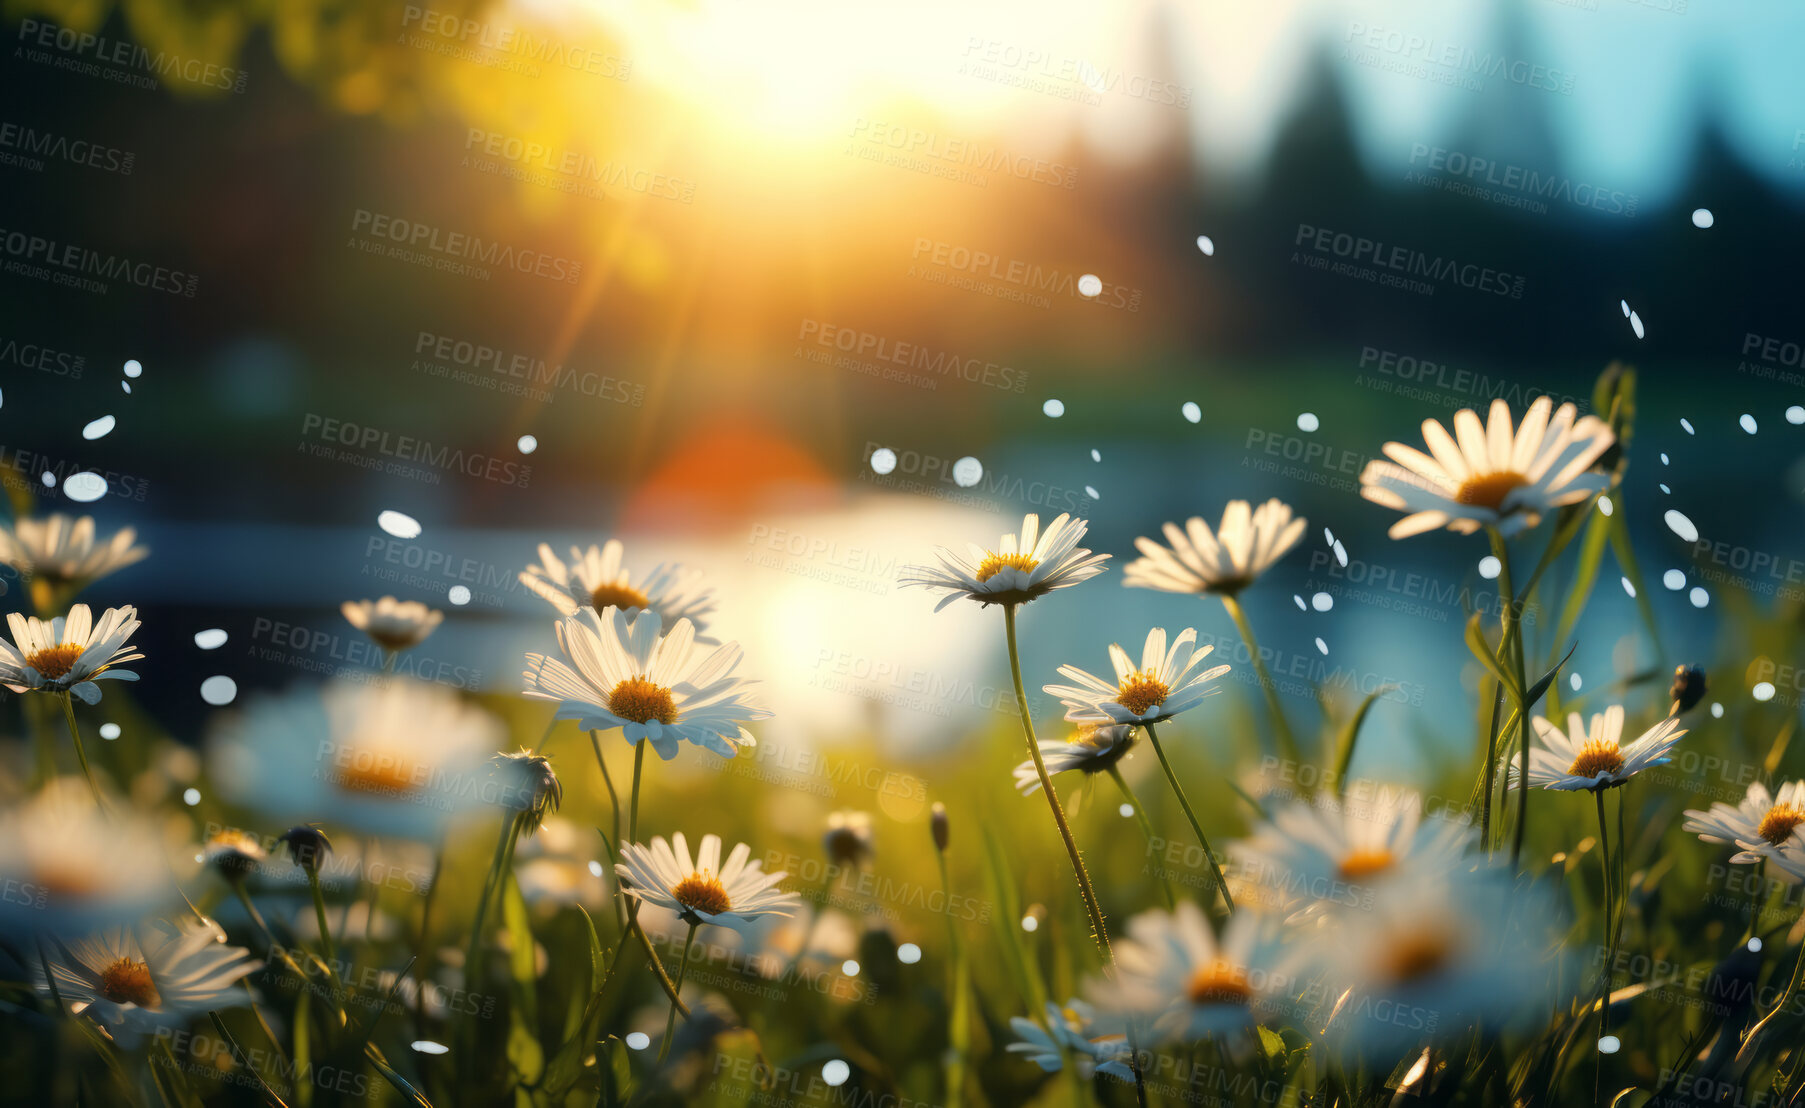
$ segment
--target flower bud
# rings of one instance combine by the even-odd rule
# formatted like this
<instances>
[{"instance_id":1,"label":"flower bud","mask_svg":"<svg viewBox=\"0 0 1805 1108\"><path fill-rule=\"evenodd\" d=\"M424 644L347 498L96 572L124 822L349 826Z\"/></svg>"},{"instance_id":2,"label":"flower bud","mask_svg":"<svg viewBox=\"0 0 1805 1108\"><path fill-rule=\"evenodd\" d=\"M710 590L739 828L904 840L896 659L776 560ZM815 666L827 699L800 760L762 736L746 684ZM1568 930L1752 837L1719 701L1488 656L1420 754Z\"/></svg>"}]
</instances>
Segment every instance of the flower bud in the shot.
<instances>
[{"instance_id":1,"label":"flower bud","mask_svg":"<svg viewBox=\"0 0 1805 1108\"><path fill-rule=\"evenodd\" d=\"M947 813L944 804L936 801L932 806L931 813L931 831L937 850L943 853L947 850L949 841L949 830Z\"/></svg>"},{"instance_id":2,"label":"flower bud","mask_svg":"<svg viewBox=\"0 0 1805 1108\"><path fill-rule=\"evenodd\" d=\"M1676 668L1673 684L1670 689L1670 697L1676 706L1675 714L1692 709L1707 693L1707 681L1705 672L1701 667L1681 665Z\"/></svg>"},{"instance_id":3,"label":"flower bud","mask_svg":"<svg viewBox=\"0 0 1805 1108\"><path fill-rule=\"evenodd\" d=\"M522 829L528 836L535 832L548 814L557 810L562 801L562 787L547 757L521 752L496 754L490 761L493 775L501 785L497 800L502 806L519 814L523 818Z\"/></svg>"},{"instance_id":4,"label":"flower bud","mask_svg":"<svg viewBox=\"0 0 1805 1108\"><path fill-rule=\"evenodd\" d=\"M323 864L325 857L333 849L327 834L316 825L299 825L290 829L277 839L278 843L286 847L295 865L308 872L317 874Z\"/></svg>"}]
</instances>

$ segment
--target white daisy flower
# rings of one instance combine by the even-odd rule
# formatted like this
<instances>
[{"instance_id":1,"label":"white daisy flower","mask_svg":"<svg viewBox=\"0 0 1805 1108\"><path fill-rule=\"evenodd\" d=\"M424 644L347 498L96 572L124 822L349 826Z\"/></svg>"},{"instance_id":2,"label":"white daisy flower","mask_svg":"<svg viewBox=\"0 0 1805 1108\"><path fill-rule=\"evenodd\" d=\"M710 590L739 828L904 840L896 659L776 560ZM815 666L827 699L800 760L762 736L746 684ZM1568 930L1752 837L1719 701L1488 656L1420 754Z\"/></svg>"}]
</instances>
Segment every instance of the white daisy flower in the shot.
<instances>
[{"instance_id":1,"label":"white daisy flower","mask_svg":"<svg viewBox=\"0 0 1805 1108\"><path fill-rule=\"evenodd\" d=\"M667 634L660 635L661 617L653 610L641 611L630 620L624 610L613 608L603 615L586 608L557 622L557 638L568 663L538 654L528 653L524 696L560 702L554 718L576 720L585 731L621 728L627 742L649 741L664 760L674 758L683 739L728 758L735 756L738 746L756 744L742 723L770 718L769 711L751 705L748 680L733 675L743 655L737 643L718 645L700 654L690 620L680 618Z\"/></svg>"},{"instance_id":2,"label":"white daisy flower","mask_svg":"<svg viewBox=\"0 0 1805 1108\"><path fill-rule=\"evenodd\" d=\"M54 942L49 967L58 996L78 1015L85 1015L102 1025L123 1045L131 1046L141 1036L185 1022L205 1012L248 1003L249 995L234 985L263 966L245 948L225 945L226 933L214 922L185 917L176 925L159 920L146 925L142 942L132 929L121 926L83 939ZM42 963L35 967L34 984L48 996L50 989Z\"/></svg>"},{"instance_id":3,"label":"white daisy flower","mask_svg":"<svg viewBox=\"0 0 1805 1108\"><path fill-rule=\"evenodd\" d=\"M321 688L302 686L275 697L258 697L220 723L209 748L210 773L225 799L274 821L315 821L372 834L433 842L451 819L493 798L487 758L510 743L505 729L494 716L468 703L444 686L397 678L382 684L340 683Z\"/></svg>"},{"instance_id":4,"label":"white daisy flower","mask_svg":"<svg viewBox=\"0 0 1805 1108\"><path fill-rule=\"evenodd\" d=\"M750 859L750 846L741 842L721 864L721 838L713 834L704 835L693 863L684 835L679 831L669 842L659 835L648 846L628 842L622 849L623 860L614 867L623 882L622 890L648 904L670 909L688 924L713 923L733 928L766 915L789 915L801 904L798 895L775 887L788 873L765 874L761 861Z\"/></svg>"},{"instance_id":5,"label":"white daisy flower","mask_svg":"<svg viewBox=\"0 0 1805 1108\"><path fill-rule=\"evenodd\" d=\"M1049 777L1074 768L1087 774L1106 771L1117 764L1128 752L1139 735L1139 728L1129 724L1088 724L1079 726L1067 740L1043 740L1039 742L1039 749ZM1034 763L1032 758L1017 765L1013 771L1016 787L1025 795L1030 795L1040 788L1040 778Z\"/></svg>"},{"instance_id":6,"label":"white daisy flower","mask_svg":"<svg viewBox=\"0 0 1805 1108\"><path fill-rule=\"evenodd\" d=\"M619 540L609 540L599 549L593 545L584 550L574 546L570 548L571 561L568 565L554 554L549 544L539 544L540 565L531 566L519 576L520 582L566 616L588 607L600 614L610 607L621 609L631 615L646 609L657 613L668 632L680 620L689 619L699 636L716 607L713 591L702 584L702 572L660 563L637 585L623 563L624 546Z\"/></svg>"},{"instance_id":7,"label":"white daisy flower","mask_svg":"<svg viewBox=\"0 0 1805 1108\"><path fill-rule=\"evenodd\" d=\"M1145 555L1124 567L1124 585L1178 593L1215 593L1233 595L1250 585L1301 539L1307 522L1275 497L1252 510L1246 500L1229 501L1217 530L1197 516L1188 520L1183 530L1170 521L1162 527L1170 548L1144 536L1136 539L1134 544Z\"/></svg>"},{"instance_id":8,"label":"white daisy flower","mask_svg":"<svg viewBox=\"0 0 1805 1108\"><path fill-rule=\"evenodd\" d=\"M394 653L413 647L429 636L444 619L443 612L431 609L419 601L398 601L394 596L385 596L376 601L364 600L344 603L341 608L346 620L385 650Z\"/></svg>"},{"instance_id":9,"label":"white daisy flower","mask_svg":"<svg viewBox=\"0 0 1805 1108\"><path fill-rule=\"evenodd\" d=\"M1567 734L1543 717L1531 717L1542 746L1529 749L1529 785L1558 790L1593 790L1619 786L1644 769L1667 764L1673 747L1685 733L1676 716L1667 717L1626 746L1620 743L1624 722L1624 709L1618 704L1592 716L1588 729L1577 712L1569 714ZM1511 787L1520 787L1520 756L1513 754L1506 775Z\"/></svg>"},{"instance_id":10,"label":"white daisy flower","mask_svg":"<svg viewBox=\"0 0 1805 1108\"><path fill-rule=\"evenodd\" d=\"M1076 546L1087 531L1087 523L1062 513L1041 532L1037 514L1026 514L1020 534L1003 534L995 551L968 545L969 556L961 557L943 548L937 550L940 566L906 566L897 580L902 587L914 586L947 592L935 608L937 612L961 597L985 604L1017 604L1030 601L1057 589L1070 587L1101 573L1109 556Z\"/></svg>"},{"instance_id":11,"label":"white daisy flower","mask_svg":"<svg viewBox=\"0 0 1805 1108\"><path fill-rule=\"evenodd\" d=\"M1230 669L1226 664L1193 673L1197 666L1212 652L1213 646L1196 647L1196 630L1186 627L1168 647L1166 630L1154 627L1146 637L1140 668L1136 668L1120 644L1111 644L1109 651L1117 680L1110 684L1073 665L1061 666L1057 672L1079 684L1074 686L1046 685L1042 690L1060 700L1067 710L1065 718L1070 722L1142 724L1159 723L1195 706L1208 694L1217 691L1210 683Z\"/></svg>"},{"instance_id":12,"label":"white daisy flower","mask_svg":"<svg viewBox=\"0 0 1805 1108\"><path fill-rule=\"evenodd\" d=\"M1453 436L1436 420L1425 420L1422 428L1429 455L1397 441L1384 444L1383 451L1391 461L1371 460L1361 475L1362 496L1378 504L1411 513L1390 528L1390 537L1402 538L1442 527L1468 534L1490 524L1507 537L1538 523L1542 515L1558 507L1579 502L1609 486L1606 475L1588 472L1616 440L1605 422L1592 414L1577 419L1573 403L1564 404L1550 416L1553 401L1544 396L1531 403L1521 426L1513 432L1510 408L1502 399L1493 400L1486 425L1471 408L1455 413Z\"/></svg>"},{"instance_id":13,"label":"white daisy flower","mask_svg":"<svg viewBox=\"0 0 1805 1108\"><path fill-rule=\"evenodd\" d=\"M1379 885L1413 874L1444 875L1461 866L1477 832L1470 824L1436 817L1423 818L1421 795L1412 790L1384 788L1371 798L1338 798L1328 792L1313 800L1300 799L1279 810L1254 835L1231 846L1229 875L1252 887L1252 891L1237 891L1237 903L1263 898L1282 908L1367 907Z\"/></svg>"},{"instance_id":14,"label":"white daisy flower","mask_svg":"<svg viewBox=\"0 0 1805 1108\"><path fill-rule=\"evenodd\" d=\"M14 935L34 932L87 933L137 919L164 906L173 892L158 825L130 809L117 809L108 816L98 810L87 784L77 776L54 778L22 804L0 810L0 884L9 894L0 897L0 930Z\"/></svg>"},{"instance_id":15,"label":"white daisy flower","mask_svg":"<svg viewBox=\"0 0 1805 1108\"><path fill-rule=\"evenodd\" d=\"M1734 806L1721 802L1713 803L1709 810L1686 810L1683 829L1707 842L1736 845L1742 849L1732 857L1732 862L1751 863L1792 854L1787 848L1796 829L1805 824L1805 781L1795 780L1782 783L1777 794L1772 794L1762 782L1751 783L1743 800Z\"/></svg>"},{"instance_id":16,"label":"white daisy flower","mask_svg":"<svg viewBox=\"0 0 1805 1108\"><path fill-rule=\"evenodd\" d=\"M1125 1034L1101 1034L1097 1032L1095 1011L1082 1000L1071 999L1063 1009L1049 1001L1046 1006L1045 1025L1019 1016L1009 1021L1019 1040L1006 1046L1006 1052L1022 1055L1048 1073L1058 1073L1064 1068L1063 1050L1070 1049L1077 1051L1080 1074L1087 1080L1099 1071L1125 1081L1131 1081L1135 1078L1130 1063L1131 1054Z\"/></svg>"},{"instance_id":17,"label":"white daisy flower","mask_svg":"<svg viewBox=\"0 0 1805 1108\"><path fill-rule=\"evenodd\" d=\"M1550 977L1545 961L1555 948L1549 923L1559 915L1534 886L1516 887L1505 873L1488 872L1414 876L1377 899L1371 910L1318 919L1319 935L1298 944L1310 955L1317 978L1302 995L1332 1002L1326 1023L1329 1037L1354 1050L1404 1051L1424 1041L1452 1040L1466 1034L1475 1018L1501 1022L1535 1010L1544 1002Z\"/></svg>"},{"instance_id":18,"label":"white daisy flower","mask_svg":"<svg viewBox=\"0 0 1805 1108\"><path fill-rule=\"evenodd\" d=\"M145 657L126 641L140 626L134 606L105 610L97 626L87 605L78 603L65 616L46 621L16 613L7 615L12 641L0 640L0 683L15 692L40 691L60 694L66 692L90 705L100 702L101 688L93 682L101 679L138 680L136 672L115 667Z\"/></svg>"},{"instance_id":19,"label":"white daisy flower","mask_svg":"<svg viewBox=\"0 0 1805 1108\"><path fill-rule=\"evenodd\" d=\"M86 516L75 519L58 512L44 519L20 519L10 528L0 526L0 561L32 579L33 598L40 610L54 609L57 594L67 591L71 593L93 581L131 565L148 556L149 549L135 545L135 530L124 528L103 542L97 542L94 518Z\"/></svg>"},{"instance_id":20,"label":"white daisy flower","mask_svg":"<svg viewBox=\"0 0 1805 1108\"><path fill-rule=\"evenodd\" d=\"M1235 912L1219 941L1198 906L1183 900L1171 914L1157 910L1146 911L1129 920L1127 937L1115 943L1116 976L1087 982L1086 993L1100 1010L1119 1020L1150 1021L1154 1032L1167 1040L1192 1041L1207 1035L1234 1030L1262 1020L1291 990L1293 982L1274 922L1257 912Z\"/></svg>"}]
</instances>

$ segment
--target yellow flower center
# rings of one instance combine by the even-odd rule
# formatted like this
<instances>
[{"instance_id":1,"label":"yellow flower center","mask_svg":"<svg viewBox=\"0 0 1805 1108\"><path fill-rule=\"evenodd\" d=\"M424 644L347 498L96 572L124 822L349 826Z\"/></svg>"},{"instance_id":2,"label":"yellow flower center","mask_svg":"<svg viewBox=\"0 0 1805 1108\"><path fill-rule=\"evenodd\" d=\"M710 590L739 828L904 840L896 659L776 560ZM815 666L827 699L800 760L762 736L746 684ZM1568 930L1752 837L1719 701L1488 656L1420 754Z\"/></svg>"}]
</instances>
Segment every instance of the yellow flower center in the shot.
<instances>
[{"instance_id":1,"label":"yellow flower center","mask_svg":"<svg viewBox=\"0 0 1805 1108\"><path fill-rule=\"evenodd\" d=\"M1787 843L1797 825L1805 822L1805 809L1795 805L1775 805L1764 815L1757 832L1764 840L1777 847Z\"/></svg>"},{"instance_id":2,"label":"yellow flower center","mask_svg":"<svg viewBox=\"0 0 1805 1108\"><path fill-rule=\"evenodd\" d=\"M1137 671L1121 681L1117 701L1122 706L1139 715L1162 703L1169 693L1168 687L1151 674Z\"/></svg>"},{"instance_id":3,"label":"yellow flower center","mask_svg":"<svg viewBox=\"0 0 1805 1108\"><path fill-rule=\"evenodd\" d=\"M68 643L43 648L29 655L24 661L47 680L57 680L69 674L85 648L82 644Z\"/></svg>"},{"instance_id":4,"label":"yellow flower center","mask_svg":"<svg viewBox=\"0 0 1805 1108\"><path fill-rule=\"evenodd\" d=\"M685 878L671 891L673 897L688 908L714 915L726 912L732 906L729 897L722 883L708 871L704 870Z\"/></svg>"},{"instance_id":5,"label":"yellow flower center","mask_svg":"<svg viewBox=\"0 0 1805 1108\"><path fill-rule=\"evenodd\" d=\"M115 1003L130 1003L143 1008L154 1008L161 1002L146 963L126 958L119 958L100 973L100 992L107 999Z\"/></svg>"},{"instance_id":6,"label":"yellow flower center","mask_svg":"<svg viewBox=\"0 0 1805 1108\"><path fill-rule=\"evenodd\" d=\"M349 760L348 764L337 767L333 780L337 787L347 792L391 796L410 793L416 790L420 783L417 767L413 763L388 755L361 755Z\"/></svg>"},{"instance_id":7,"label":"yellow flower center","mask_svg":"<svg viewBox=\"0 0 1805 1108\"><path fill-rule=\"evenodd\" d=\"M1395 984L1409 984L1430 976L1442 970L1453 959L1454 947L1449 936L1439 931L1419 931L1405 934L1381 956L1381 968L1386 978Z\"/></svg>"},{"instance_id":8,"label":"yellow flower center","mask_svg":"<svg viewBox=\"0 0 1805 1108\"><path fill-rule=\"evenodd\" d=\"M650 608L650 599L646 594L626 584L602 584L591 592L591 605L599 612L608 607L615 607L623 610Z\"/></svg>"},{"instance_id":9,"label":"yellow flower center","mask_svg":"<svg viewBox=\"0 0 1805 1108\"><path fill-rule=\"evenodd\" d=\"M609 695L608 710L620 718L643 724L654 719L665 725L676 723L679 715L670 690L643 677L634 677L619 683Z\"/></svg>"},{"instance_id":10,"label":"yellow flower center","mask_svg":"<svg viewBox=\"0 0 1805 1108\"><path fill-rule=\"evenodd\" d=\"M1196 1005L1221 1004L1248 1005L1253 994L1244 969L1218 958L1194 971L1186 984L1186 996Z\"/></svg>"},{"instance_id":11,"label":"yellow flower center","mask_svg":"<svg viewBox=\"0 0 1805 1108\"><path fill-rule=\"evenodd\" d=\"M982 583L987 581L1005 568L1016 569L1028 574L1038 566L1039 562L1027 554L1021 553L1000 555L990 552L982 562L976 574L976 580Z\"/></svg>"},{"instance_id":12,"label":"yellow flower center","mask_svg":"<svg viewBox=\"0 0 1805 1108\"><path fill-rule=\"evenodd\" d=\"M1460 504L1487 508L1497 512L1509 494L1516 489L1529 484L1528 478L1512 470L1471 476L1459 486L1454 498Z\"/></svg>"},{"instance_id":13,"label":"yellow flower center","mask_svg":"<svg viewBox=\"0 0 1805 1108\"><path fill-rule=\"evenodd\" d=\"M1342 858L1338 867L1339 874L1345 880L1356 881L1374 876L1389 869L1394 865L1395 859L1391 852L1383 848L1363 848L1352 851Z\"/></svg>"},{"instance_id":14,"label":"yellow flower center","mask_svg":"<svg viewBox=\"0 0 1805 1108\"><path fill-rule=\"evenodd\" d=\"M1569 775L1591 779L1602 772L1615 776L1624 766L1622 754L1616 742L1605 740L1591 740L1583 746L1569 768Z\"/></svg>"}]
</instances>

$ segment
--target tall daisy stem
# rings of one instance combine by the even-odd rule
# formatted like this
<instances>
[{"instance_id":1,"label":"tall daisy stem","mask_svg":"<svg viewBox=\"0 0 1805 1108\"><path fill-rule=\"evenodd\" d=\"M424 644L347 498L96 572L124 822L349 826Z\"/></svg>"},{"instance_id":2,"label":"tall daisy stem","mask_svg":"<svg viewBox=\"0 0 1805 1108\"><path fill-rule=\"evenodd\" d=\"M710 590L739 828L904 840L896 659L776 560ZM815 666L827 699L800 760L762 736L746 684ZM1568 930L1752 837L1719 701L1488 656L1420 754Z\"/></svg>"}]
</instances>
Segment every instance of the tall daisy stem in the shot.
<instances>
[{"instance_id":1,"label":"tall daisy stem","mask_svg":"<svg viewBox=\"0 0 1805 1108\"><path fill-rule=\"evenodd\" d=\"M79 731L72 704L72 694L66 690L62 695L65 716L78 762L93 794L97 806L103 815L111 815L88 761Z\"/></svg>"},{"instance_id":2,"label":"tall daisy stem","mask_svg":"<svg viewBox=\"0 0 1805 1108\"><path fill-rule=\"evenodd\" d=\"M1617 889L1616 875L1610 849L1610 840L1605 812L1604 789L1594 789L1599 826L1601 857L1604 875L1606 950L1606 961L1601 974L1600 991L1600 1041L1609 1034L1611 988L1614 971L1617 937L1618 933L1615 922L1623 910L1617 899L1622 890ZM1595 1072L1595 1099L1600 1087L1602 1077L1603 1053L1601 1049ZM1616 845L1619 852L1624 849L1621 841Z\"/></svg>"},{"instance_id":3,"label":"tall daisy stem","mask_svg":"<svg viewBox=\"0 0 1805 1108\"><path fill-rule=\"evenodd\" d=\"M693 921L689 923L674 984L675 994L680 994L687 966L688 956L698 924ZM675 995L667 1016L667 1022L657 1061L658 1066L662 1066L668 1055L673 1037L678 1009Z\"/></svg>"},{"instance_id":4,"label":"tall daisy stem","mask_svg":"<svg viewBox=\"0 0 1805 1108\"><path fill-rule=\"evenodd\" d=\"M1300 762L1301 756L1279 700L1276 685L1267 671L1261 656L1260 648L1238 599L1228 594L1221 594L1220 599L1235 625L1249 652L1252 666L1266 700L1281 754L1294 763Z\"/></svg>"},{"instance_id":5,"label":"tall daisy stem","mask_svg":"<svg viewBox=\"0 0 1805 1108\"><path fill-rule=\"evenodd\" d=\"M1754 1051L1761 1037L1780 1016L1788 1011L1805 980L1805 944L1796 953L1793 974L1787 988L1772 1010L1750 1029L1745 1037L1737 1055L1737 1062L1745 1063L1752 1059Z\"/></svg>"},{"instance_id":6,"label":"tall daisy stem","mask_svg":"<svg viewBox=\"0 0 1805 1108\"><path fill-rule=\"evenodd\" d=\"M1491 526L1488 530L1494 557L1499 561L1499 595L1502 601L1500 647L1508 656L1503 659L1505 664L1514 666L1517 687L1512 697L1516 710L1516 720L1519 734L1518 753L1520 772L1517 821L1514 829L1511 860L1513 870L1519 870L1527 823L1528 796L1531 790L1528 784L1529 706L1524 702L1527 688L1524 647L1522 640L1520 616L1521 601L1514 595L1508 547L1502 533Z\"/></svg>"},{"instance_id":7,"label":"tall daisy stem","mask_svg":"<svg viewBox=\"0 0 1805 1108\"><path fill-rule=\"evenodd\" d=\"M494 856L485 879L480 900L475 913L466 959L466 988L479 991L482 987L480 976L484 931L490 904L494 897L496 889L509 862L519 823L519 815L512 815L503 821Z\"/></svg>"},{"instance_id":8,"label":"tall daisy stem","mask_svg":"<svg viewBox=\"0 0 1805 1108\"><path fill-rule=\"evenodd\" d=\"M1147 841L1150 856L1154 853L1157 837L1145 809L1121 772L1118 765L1111 764L1108 771L1126 801L1133 810L1144 837ZM1176 908L1176 898L1169 880L1162 871L1159 882L1168 910Z\"/></svg>"},{"instance_id":9,"label":"tall daisy stem","mask_svg":"<svg viewBox=\"0 0 1805 1108\"><path fill-rule=\"evenodd\" d=\"M1235 907L1216 859L1198 820L1158 739L1154 727L1150 724L1143 724L1170 787L1194 833L1209 865L1213 879L1229 914L1234 913Z\"/></svg>"},{"instance_id":10,"label":"tall daisy stem","mask_svg":"<svg viewBox=\"0 0 1805 1108\"><path fill-rule=\"evenodd\" d=\"M1036 769L1042 792L1046 797L1072 866L1082 899L1090 918L1094 939L1107 964L1114 970L1115 961L1105 920L1066 817L1048 775L1035 733L1022 675L1017 637L1014 604L1003 604L1007 646L1015 693L1028 749ZM1130 1024L1131 1060L1137 1103L1143 1106L1148 1102L1139 1058L1138 1044L1134 1040Z\"/></svg>"}]
</instances>

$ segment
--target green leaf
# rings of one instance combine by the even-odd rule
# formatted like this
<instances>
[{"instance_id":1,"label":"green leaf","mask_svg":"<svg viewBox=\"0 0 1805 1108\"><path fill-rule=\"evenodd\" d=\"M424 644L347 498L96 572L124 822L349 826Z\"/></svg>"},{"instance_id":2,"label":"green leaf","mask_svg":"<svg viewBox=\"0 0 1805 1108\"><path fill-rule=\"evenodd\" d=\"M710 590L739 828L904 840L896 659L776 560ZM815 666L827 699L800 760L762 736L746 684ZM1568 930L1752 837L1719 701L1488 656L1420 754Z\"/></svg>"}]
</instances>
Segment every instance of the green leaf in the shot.
<instances>
[{"instance_id":1,"label":"green leaf","mask_svg":"<svg viewBox=\"0 0 1805 1108\"><path fill-rule=\"evenodd\" d=\"M313 1083L304 1076L310 1074L311 1046L311 1023L310 1014L312 991L303 987L297 992L291 1032L294 1070L299 1077L295 1082L294 1096L301 1108L310 1108L313 1096Z\"/></svg>"},{"instance_id":2,"label":"green leaf","mask_svg":"<svg viewBox=\"0 0 1805 1108\"><path fill-rule=\"evenodd\" d=\"M1553 639L1556 643L1568 639L1593 590L1611 526L1611 518L1594 509L1588 522L1576 566L1574 580L1564 603Z\"/></svg>"},{"instance_id":3,"label":"green leaf","mask_svg":"<svg viewBox=\"0 0 1805 1108\"><path fill-rule=\"evenodd\" d=\"M1264 1026L1259 1024L1258 1028L1260 1043L1268 1063L1282 1066L1288 1054L1288 1046L1280 1035Z\"/></svg>"},{"instance_id":4,"label":"green leaf","mask_svg":"<svg viewBox=\"0 0 1805 1108\"><path fill-rule=\"evenodd\" d=\"M387 1081L409 1101L419 1108L433 1108L429 1100L414 1086L389 1064L382 1052L374 1043L366 1042L364 1048L365 1055Z\"/></svg>"},{"instance_id":5,"label":"green leaf","mask_svg":"<svg viewBox=\"0 0 1805 1108\"><path fill-rule=\"evenodd\" d=\"M1577 641L1569 649L1566 655L1533 684L1523 706L1523 711L1530 711L1552 685L1559 672L1571 657L1577 647ZM1514 723L1515 712L1513 712L1512 723ZM1509 733L1508 726L1504 733Z\"/></svg>"},{"instance_id":6,"label":"green leaf","mask_svg":"<svg viewBox=\"0 0 1805 1108\"><path fill-rule=\"evenodd\" d=\"M1509 690L1514 699L1520 698L1522 692L1513 675L1508 672L1485 638L1481 625L1482 613L1475 612L1468 620L1465 637L1470 650L1489 672Z\"/></svg>"},{"instance_id":7,"label":"green leaf","mask_svg":"<svg viewBox=\"0 0 1805 1108\"><path fill-rule=\"evenodd\" d=\"M992 827L988 825L984 828L987 866L986 876L992 901L998 906L1001 918L993 921L993 929L1000 936L1009 968L1016 980L1018 990L1031 1011L1038 1013L1044 1010L1047 1001L1045 988L1034 965L1028 958L1020 943L1019 922L1022 917L1020 903L1013 880L1013 872Z\"/></svg>"},{"instance_id":8,"label":"green leaf","mask_svg":"<svg viewBox=\"0 0 1805 1108\"><path fill-rule=\"evenodd\" d=\"M210 1018L216 1029L229 1048L232 1055L239 1065L256 1080L260 1091L268 1103L276 1108L288 1108L285 1103L268 1084L261 1075L251 1064L249 1059L231 1034L217 1011L209 1011ZM198 1097L193 1102L199 1104Z\"/></svg>"},{"instance_id":9,"label":"green leaf","mask_svg":"<svg viewBox=\"0 0 1805 1108\"><path fill-rule=\"evenodd\" d=\"M510 1004L507 1055L521 1081L528 1085L538 1085L544 1072L546 1059L535 1028L537 1021L535 942L527 909L516 882L509 875L502 891L503 920L509 934Z\"/></svg>"},{"instance_id":10,"label":"green leaf","mask_svg":"<svg viewBox=\"0 0 1805 1108\"><path fill-rule=\"evenodd\" d=\"M1398 688L1396 685L1388 684L1379 687L1365 697L1358 709L1342 728L1337 744L1338 753L1335 770L1335 782L1337 794L1344 795L1347 774L1353 755L1361 726L1374 702L1383 695Z\"/></svg>"}]
</instances>

